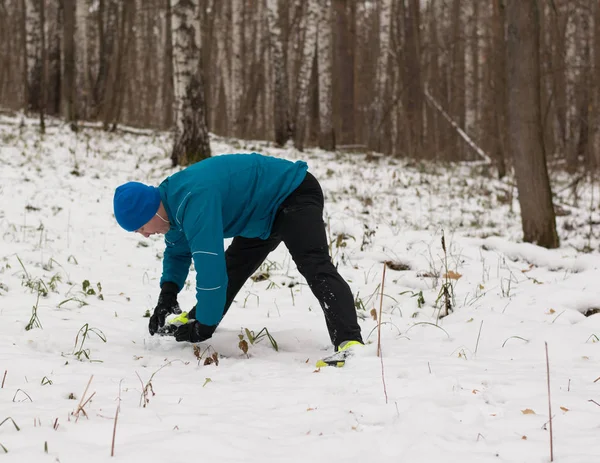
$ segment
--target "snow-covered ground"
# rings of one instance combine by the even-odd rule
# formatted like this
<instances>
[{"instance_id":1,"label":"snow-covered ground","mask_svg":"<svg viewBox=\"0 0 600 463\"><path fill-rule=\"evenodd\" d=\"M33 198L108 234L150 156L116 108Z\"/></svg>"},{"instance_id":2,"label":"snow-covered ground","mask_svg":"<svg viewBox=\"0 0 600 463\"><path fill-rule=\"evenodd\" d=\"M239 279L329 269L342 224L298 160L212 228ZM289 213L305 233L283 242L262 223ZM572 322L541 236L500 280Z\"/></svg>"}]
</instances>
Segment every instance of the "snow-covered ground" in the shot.
<instances>
[{"instance_id":1,"label":"snow-covered ground","mask_svg":"<svg viewBox=\"0 0 600 463\"><path fill-rule=\"evenodd\" d=\"M435 166L366 155L275 149L262 142L212 140L213 153L257 151L294 160L304 158L326 192L326 217L333 258L353 289L365 339L371 342L344 368L314 369L315 360L331 351L322 312L282 245L268 258L257 281L248 281L213 338L195 351L191 345L148 335L146 312L155 306L164 242L123 232L112 217L112 197L115 186L130 179L156 184L173 171L168 158L170 139L167 134L112 134L88 129L75 134L62 125L51 126L42 139L30 120L20 129L14 118L2 117L0 126L0 423L0 454L3 462L110 462L116 409L119 409L113 461L132 462L406 462L545 462L551 460L545 342L549 351L555 462L600 462L600 315L583 315L600 307L598 191L581 182L569 189L569 178L553 173L562 248L553 251L522 243L518 205L512 180L497 181L480 166ZM265 326L278 345L277 352L266 336L250 346L246 356L238 345L246 329L258 334ZM376 356L377 332L371 309L378 311L382 299L381 359ZM195 298L189 286L178 297L183 308L191 308ZM454 311L442 319L446 286ZM380 297L384 262L390 262ZM216 352L219 365L204 364Z\"/></svg>"}]
</instances>

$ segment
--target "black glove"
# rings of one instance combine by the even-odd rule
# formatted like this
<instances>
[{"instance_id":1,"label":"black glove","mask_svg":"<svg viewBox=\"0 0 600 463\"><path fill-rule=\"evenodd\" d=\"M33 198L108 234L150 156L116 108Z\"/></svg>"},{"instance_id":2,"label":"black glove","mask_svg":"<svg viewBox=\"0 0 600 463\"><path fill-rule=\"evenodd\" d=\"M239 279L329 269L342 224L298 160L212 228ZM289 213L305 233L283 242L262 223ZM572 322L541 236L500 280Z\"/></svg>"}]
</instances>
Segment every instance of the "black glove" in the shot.
<instances>
[{"instance_id":1,"label":"black glove","mask_svg":"<svg viewBox=\"0 0 600 463\"><path fill-rule=\"evenodd\" d=\"M158 302L153 314L150 318L149 323L149 331L151 335L154 335L158 330L164 326L167 314L180 314L181 310L177 301L178 288L176 284L171 282L164 282L161 287L161 292L159 296Z\"/></svg>"},{"instance_id":2,"label":"black glove","mask_svg":"<svg viewBox=\"0 0 600 463\"><path fill-rule=\"evenodd\" d=\"M177 327L174 335L177 341L181 342L184 341L195 343L204 341L211 338L217 326L213 326L205 325L195 320L190 320L188 323Z\"/></svg>"}]
</instances>

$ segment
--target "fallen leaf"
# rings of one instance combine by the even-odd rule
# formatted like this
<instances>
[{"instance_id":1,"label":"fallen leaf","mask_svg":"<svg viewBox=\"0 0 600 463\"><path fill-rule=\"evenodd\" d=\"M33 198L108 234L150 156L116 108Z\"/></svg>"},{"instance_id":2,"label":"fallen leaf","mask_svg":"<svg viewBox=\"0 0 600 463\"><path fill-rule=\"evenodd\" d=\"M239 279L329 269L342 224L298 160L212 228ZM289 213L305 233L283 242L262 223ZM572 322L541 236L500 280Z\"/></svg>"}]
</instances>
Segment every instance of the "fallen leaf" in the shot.
<instances>
[{"instance_id":1,"label":"fallen leaf","mask_svg":"<svg viewBox=\"0 0 600 463\"><path fill-rule=\"evenodd\" d=\"M475 389L473 389L472 392L474 394L476 394L480 392L479 390Z\"/></svg>"},{"instance_id":2,"label":"fallen leaf","mask_svg":"<svg viewBox=\"0 0 600 463\"><path fill-rule=\"evenodd\" d=\"M201 359L201 351L199 347L195 344L193 344L193 352L195 357L199 360Z\"/></svg>"},{"instance_id":3,"label":"fallen leaf","mask_svg":"<svg viewBox=\"0 0 600 463\"><path fill-rule=\"evenodd\" d=\"M246 340L242 339L243 340L240 340L238 345L244 354L247 354L248 350L248 344Z\"/></svg>"},{"instance_id":4,"label":"fallen leaf","mask_svg":"<svg viewBox=\"0 0 600 463\"><path fill-rule=\"evenodd\" d=\"M526 408L528 409L521 410L522 414L536 414L532 409Z\"/></svg>"},{"instance_id":5,"label":"fallen leaf","mask_svg":"<svg viewBox=\"0 0 600 463\"><path fill-rule=\"evenodd\" d=\"M527 440L527 437L528 436L524 435L520 438L523 440Z\"/></svg>"},{"instance_id":6,"label":"fallen leaf","mask_svg":"<svg viewBox=\"0 0 600 463\"><path fill-rule=\"evenodd\" d=\"M462 275L458 273L453 271L449 271L449 272L443 275L443 278L448 279L458 280L459 279L463 276Z\"/></svg>"},{"instance_id":7,"label":"fallen leaf","mask_svg":"<svg viewBox=\"0 0 600 463\"><path fill-rule=\"evenodd\" d=\"M550 314L554 314L556 311L555 310L551 308L547 313Z\"/></svg>"},{"instance_id":8,"label":"fallen leaf","mask_svg":"<svg viewBox=\"0 0 600 463\"><path fill-rule=\"evenodd\" d=\"M562 406L559 408L565 412L568 412L569 410L568 408Z\"/></svg>"},{"instance_id":9,"label":"fallen leaf","mask_svg":"<svg viewBox=\"0 0 600 463\"><path fill-rule=\"evenodd\" d=\"M377 322L377 312L375 308L373 308L372 310L371 308L370 314L375 322L376 320Z\"/></svg>"},{"instance_id":10,"label":"fallen leaf","mask_svg":"<svg viewBox=\"0 0 600 463\"><path fill-rule=\"evenodd\" d=\"M473 320L475 319L471 318L465 322L469 323L475 321Z\"/></svg>"},{"instance_id":11,"label":"fallen leaf","mask_svg":"<svg viewBox=\"0 0 600 463\"><path fill-rule=\"evenodd\" d=\"M206 379L205 377L205 381L202 387L205 387L208 383L212 382L212 379L207 377Z\"/></svg>"},{"instance_id":12,"label":"fallen leaf","mask_svg":"<svg viewBox=\"0 0 600 463\"><path fill-rule=\"evenodd\" d=\"M316 408L308 407L306 411L312 411L316 410Z\"/></svg>"},{"instance_id":13,"label":"fallen leaf","mask_svg":"<svg viewBox=\"0 0 600 463\"><path fill-rule=\"evenodd\" d=\"M534 264L530 264L528 268L520 271L523 273L526 273L530 271L534 266Z\"/></svg>"}]
</instances>

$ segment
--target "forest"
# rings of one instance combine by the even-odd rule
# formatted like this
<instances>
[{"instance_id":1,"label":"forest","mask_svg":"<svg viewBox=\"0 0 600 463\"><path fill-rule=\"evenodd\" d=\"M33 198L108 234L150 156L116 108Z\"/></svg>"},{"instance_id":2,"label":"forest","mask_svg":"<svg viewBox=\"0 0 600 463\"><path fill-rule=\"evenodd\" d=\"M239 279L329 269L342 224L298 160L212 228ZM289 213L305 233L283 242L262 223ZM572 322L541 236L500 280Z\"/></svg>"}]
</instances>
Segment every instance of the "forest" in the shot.
<instances>
[{"instance_id":1,"label":"forest","mask_svg":"<svg viewBox=\"0 0 600 463\"><path fill-rule=\"evenodd\" d=\"M524 219L539 225L524 225L525 240L557 246L547 166L575 173L595 169L600 158L600 4L594 0L192 0L0 0L0 106L5 109L60 117L72 124L94 121L111 131L120 125L175 131L172 163L185 165L211 155L208 132L232 138L272 140L280 147L291 141L299 151L311 146L330 150L371 151L417 160L485 162L500 179L513 167L520 189Z\"/></svg>"}]
</instances>

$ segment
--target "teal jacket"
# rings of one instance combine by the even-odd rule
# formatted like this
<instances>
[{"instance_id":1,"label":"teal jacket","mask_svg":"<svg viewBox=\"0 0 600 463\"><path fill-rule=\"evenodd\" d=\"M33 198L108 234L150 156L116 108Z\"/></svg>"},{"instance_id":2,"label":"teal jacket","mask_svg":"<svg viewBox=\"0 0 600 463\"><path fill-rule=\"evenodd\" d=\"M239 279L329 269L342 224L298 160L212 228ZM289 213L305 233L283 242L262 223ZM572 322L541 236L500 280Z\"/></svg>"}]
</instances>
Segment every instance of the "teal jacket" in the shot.
<instances>
[{"instance_id":1,"label":"teal jacket","mask_svg":"<svg viewBox=\"0 0 600 463\"><path fill-rule=\"evenodd\" d=\"M278 207L300 184L306 176L307 164L302 161L294 162L253 153L222 155L206 159L168 177L159 186L160 196L172 227L165 236L166 247L163 262L163 272L160 282L174 282L181 291L188 275L192 258L196 272L196 319L201 323L212 326L217 325L223 316L228 280L224 249L224 238L240 237L265 239L269 237Z\"/></svg>"}]
</instances>

